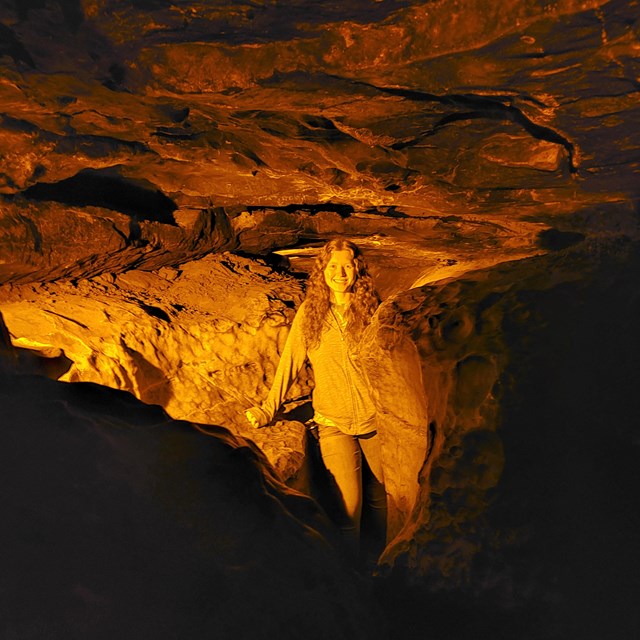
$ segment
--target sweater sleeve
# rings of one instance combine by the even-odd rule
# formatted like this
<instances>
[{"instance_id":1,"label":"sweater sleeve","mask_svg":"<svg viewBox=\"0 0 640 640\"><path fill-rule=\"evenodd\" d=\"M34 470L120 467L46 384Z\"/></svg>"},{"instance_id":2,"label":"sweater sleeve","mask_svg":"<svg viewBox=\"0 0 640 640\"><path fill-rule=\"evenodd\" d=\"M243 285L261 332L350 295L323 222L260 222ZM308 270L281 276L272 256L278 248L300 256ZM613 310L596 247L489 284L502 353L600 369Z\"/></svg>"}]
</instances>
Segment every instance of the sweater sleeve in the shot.
<instances>
[{"instance_id":1,"label":"sweater sleeve","mask_svg":"<svg viewBox=\"0 0 640 640\"><path fill-rule=\"evenodd\" d=\"M307 349L302 328L304 309L304 302L296 313L289 333L267 398L260 406L270 423L283 402L289 389L302 367L307 356Z\"/></svg>"}]
</instances>

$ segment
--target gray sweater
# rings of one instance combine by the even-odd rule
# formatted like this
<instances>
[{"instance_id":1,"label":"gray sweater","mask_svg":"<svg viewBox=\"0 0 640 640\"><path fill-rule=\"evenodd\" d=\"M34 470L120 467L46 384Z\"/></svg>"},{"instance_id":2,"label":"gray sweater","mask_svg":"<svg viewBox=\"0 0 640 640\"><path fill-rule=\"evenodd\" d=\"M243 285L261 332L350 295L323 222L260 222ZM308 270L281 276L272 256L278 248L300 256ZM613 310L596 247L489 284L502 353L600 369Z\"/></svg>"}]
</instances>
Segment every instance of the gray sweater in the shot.
<instances>
[{"instance_id":1,"label":"gray sweater","mask_svg":"<svg viewBox=\"0 0 640 640\"><path fill-rule=\"evenodd\" d=\"M270 422L281 405L289 388L308 357L314 371L315 387L313 393L314 418L317 422L336 426L345 433L357 436L375 431L375 408L369 392L369 386L348 343L342 324L331 311L327 315L319 343L310 348L307 344L302 329L305 306L303 301L294 319L268 396L261 406L263 415L260 423Z\"/></svg>"}]
</instances>

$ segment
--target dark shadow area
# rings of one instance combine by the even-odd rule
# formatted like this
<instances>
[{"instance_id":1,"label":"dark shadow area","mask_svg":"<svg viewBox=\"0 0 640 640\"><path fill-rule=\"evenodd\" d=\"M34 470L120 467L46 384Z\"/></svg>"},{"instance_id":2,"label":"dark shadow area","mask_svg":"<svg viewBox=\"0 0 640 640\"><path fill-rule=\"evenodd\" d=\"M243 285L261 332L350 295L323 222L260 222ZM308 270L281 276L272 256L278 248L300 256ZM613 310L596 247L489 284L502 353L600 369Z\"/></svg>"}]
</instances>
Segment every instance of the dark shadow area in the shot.
<instances>
[{"instance_id":1,"label":"dark shadow area","mask_svg":"<svg viewBox=\"0 0 640 640\"><path fill-rule=\"evenodd\" d=\"M638 428L640 396L637 392L637 372L640 359L640 338L636 327L640 311L637 283L640 276L640 262L636 256L617 273L604 271L593 286L565 285L548 292L521 292L521 301L538 313L524 337L518 323L508 324L506 337L513 350L504 407L501 435L507 454L499 497L490 515L495 526L521 538L505 558L512 569L514 579L538 607L545 624L535 631L534 621L527 637L632 640L640 636L640 613L636 604L640 595L640 513L637 508L640 483L640 432Z\"/></svg>"},{"instance_id":2,"label":"dark shadow area","mask_svg":"<svg viewBox=\"0 0 640 640\"><path fill-rule=\"evenodd\" d=\"M351 0L347 2L316 2L311 10L308 0L296 0L287 2L254 2L239 4L237 9L221 11L216 23L210 18L199 21L196 12L183 27L188 26L191 32L197 32L203 42L226 42L230 44L260 44L271 41L316 37L326 24L344 21L366 24L382 21L395 11L414 4L416 0L389 0L374 2L370 0ZM158 24L177 22L175 8L181 4L165 0L135 0L131 3L140 11L157 13ZM155 41L167 41L175 38L176 27L155 30L152 35Z\"/></svg>"},{"instance_id":3,"label":"dark shadow area","mask_svg":"<svg viewBox=\"0 0 640 640\"><path fill-rule=\"evenodd\" d=\"M0 56L6 55L12 58L16 64L21 62L31 68L35 68L35 63L27 50L22 44L11 29L0 22Z\"/></svg>"},{"instance_id":4,"label":"dark shadow area","mask_svg":"<svg viewBox=\"0 0 640 640\"><path fill-rule=\"evenodd\" d=\"M343 218L347 218L355 212L353 205L333 203L329 202L321 204L292 204L281 207L247 206L246 209L248 212L269 210L270 211L284 211L288 213L304 212L313 215L322 212L335 212Z\"/></svg>"},{"instance_id":5,"label":"dark shadow area","mask_svg":"<svg viewBox=\"0 0 640 640\"><path fill-rule=\"evenodd\" d=\"M139 221L153 221L172 225L176 224L173 213L177 208L174 202L159 190L142 186L130 180L117 176L111 171L102 171L86 169L72 177L53 184L39 183L25 190L22 194L25 198L38 201L53 201L74 206L91 206L100 207L124 213Z\"/></svg>"},{"instance_id":6,"label":"dark shadow area","mask_svg":"<svg viewBox=\"0 0 640 640\"><path fill-rule=\"evenodd\" d=\"M332 120L321 116L305 114L291 115L276 111L260 110L244 110L233 113L234 118L243 121L249 120L263 131L276 138L305 140L319 142L325 141L332 142L351 139L349 136L336 127Z\"/></svg>"},{"instance_id":7,"label":"dark shadow area","mask_svg":"<svg viewBox=\"0 0 640 640\"><path fill-rule=\"evenodd\" d=\"M340 625L361 632L342 636L356 639L377 638L375 615L369 615L367 596L356 591L358 580L338 562L323 532L331 530L325 516L310 499L293 492L285 493L261 455L222 428L170 420L161 407L145 405L128 393L88 383L63 384L38 376L0 374L0 403L3 419L0 440L2 570L0 576L0 637L57 640L145 640L267 638L324 640ZM335 600L324 600L325 590Z\"/></svg>"},{"instance_id":8,"label":"dark shadow area","mask_svg":"<svg viewBox=\"0 0 640 640\"><path fill-rule=\"evenodd\" d=\"M140 308L144 310L147 314L151 316L171 324L171 319L167 312L162 309L162 308L150 305L140 302L138 302Z\"/></svg>"},{"instance_id":9,"label":"dark shadow area","mask_svg":"<svg viewBox=\"0 0 640 640\"><path fill-rule=\"evenodd\" d=\"M567 231L561 231L553 228L542 231L538 235L538 244L541 248L552 251L558 251L567 248L585 240L586 237L583 233Z\"/></svg>"},{"instance_id":10,"label":"dark shadow area","mask_svg":"<svg viewBox=\"0 0 640 640\"><path fill-rule=\"evenodd\" d=\"M52 2L45 0L15 0L13 3L20 21L27 21L31 11L46 9L48 4L53 4L59 6L65 22L72 30L77 29L84 20L84 15L81 0L59 0Z\"/></svg>"},{"instance_id":11,"label":"dark shadow area","mask_svg":"<svg viewBox=\"0 0 640 640\"><path fill-rule=\"evenodd\" d=\"M66 356L62 350L56 350L56 354L44 353L36 350L18 347L14 347L17 357L17 364L20 369L36 374L43 375L50 379L57 380L71 368L73 361Z\"/></svg>"},{"instance_id":12,"label":"dark shadow area","mask_svg":"<svg viewBox=\"0 0 640 640\"><path fill-rule=\"evenodd\" d=\"M412 217L407 214L401 210L395 205L392 205L387 207L366 209L365 213L378 215L378 216L397 219L406 219ZM387 235L381 231L378 235L385 236L383 235Z\"/></svg>"}]
</instances>

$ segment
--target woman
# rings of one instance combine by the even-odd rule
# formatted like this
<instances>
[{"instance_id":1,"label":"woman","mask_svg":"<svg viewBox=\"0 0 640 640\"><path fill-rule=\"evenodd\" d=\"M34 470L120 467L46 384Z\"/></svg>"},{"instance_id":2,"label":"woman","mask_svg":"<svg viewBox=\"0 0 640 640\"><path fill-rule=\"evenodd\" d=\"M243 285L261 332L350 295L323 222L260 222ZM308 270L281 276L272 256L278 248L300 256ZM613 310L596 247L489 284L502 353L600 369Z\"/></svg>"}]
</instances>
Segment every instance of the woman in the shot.
<instances>
[{"instance_id":1,"label":"woman","mask_svg":"<svg viewBox=\"0 0 640 640\"><path fill-rule=\"evenodd\" d=\"M339 238L328 242L320 251L309 279L306 298L295 317L267 399L260 407L253 407L246 412L249 422L256 427L264 426L272 420L307 357L314 371L315 385L313 395L314 420L318 426L320 449L324 464L334 480L344 509L345 520L341 528L348 547L357 556L360 540L360 526L363 502L363 457L372 476L367 486L367 503L371 508L372 529L380 540L373 540L374 547L383 544L386 524L386 496L384 488L379 439L376 430L375 411L366 380L358 365L355 354L355 347L379 304L379 300L360 249L352 242Z\"/></svg>"}]
</instances>

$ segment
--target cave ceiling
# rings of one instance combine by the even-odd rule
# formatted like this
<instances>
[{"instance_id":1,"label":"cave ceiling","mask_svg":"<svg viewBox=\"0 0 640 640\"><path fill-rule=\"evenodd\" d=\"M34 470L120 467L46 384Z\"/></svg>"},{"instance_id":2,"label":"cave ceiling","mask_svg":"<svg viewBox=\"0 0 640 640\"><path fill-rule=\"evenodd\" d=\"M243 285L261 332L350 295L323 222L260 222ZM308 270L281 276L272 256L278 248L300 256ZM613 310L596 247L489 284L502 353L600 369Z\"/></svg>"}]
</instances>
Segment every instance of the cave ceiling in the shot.
<instances>
[{"instance_id":1,"label":"cave ceiling","mask_svg":"<svg viewBox=\"0 0 640 640\"><path fill-rule=\"evenodd\" d=\"M424 2L401 0L196 2L181 0L1 0L0 5L0 274L3 281L86 275L143 265L153 268L225 248L260 255L339 233L360 238L382 260L420 262L401 282L407 288L428 271L442 275L532 255L596 233L629 233L636 228L640 150L640 4L633 0L513 0L506 2L443 0Z\"/></svg>"}]
</instances>

